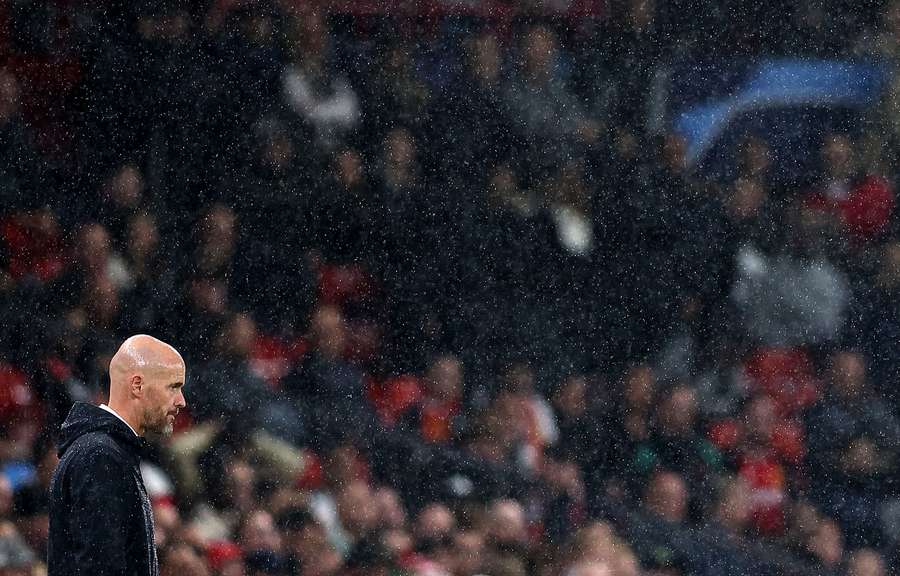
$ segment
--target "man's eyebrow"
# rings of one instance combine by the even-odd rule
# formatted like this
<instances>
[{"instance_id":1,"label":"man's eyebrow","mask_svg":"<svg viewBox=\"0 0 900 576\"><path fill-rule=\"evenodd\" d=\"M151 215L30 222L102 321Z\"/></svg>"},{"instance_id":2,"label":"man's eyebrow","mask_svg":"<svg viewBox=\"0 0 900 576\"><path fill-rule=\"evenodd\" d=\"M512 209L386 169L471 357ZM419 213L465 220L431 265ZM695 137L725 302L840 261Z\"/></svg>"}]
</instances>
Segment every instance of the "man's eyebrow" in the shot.
<instances>
[{"instance_id":1,"label":"man's eyebrow","mask_svg":"<svg viewBox=\"0 0 900 576\"><path fill-rule=\"evenodd\" d=\"M170 385L170 386L175 387L182 387L184 386L184 382L178 381L180 382L175 382L171 384Z\"/></svg>"}]
</instances>

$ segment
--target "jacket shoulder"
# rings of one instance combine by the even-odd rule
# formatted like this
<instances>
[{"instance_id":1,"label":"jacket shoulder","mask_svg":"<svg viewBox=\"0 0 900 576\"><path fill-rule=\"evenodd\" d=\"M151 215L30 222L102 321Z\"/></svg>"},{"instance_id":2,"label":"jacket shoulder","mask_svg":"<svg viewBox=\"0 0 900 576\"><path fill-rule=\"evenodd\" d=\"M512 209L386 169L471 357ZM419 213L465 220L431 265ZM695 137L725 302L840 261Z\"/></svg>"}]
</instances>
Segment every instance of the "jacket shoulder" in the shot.
<instances>
[{"instance_id":1,"label":"jacket shoulder","mask_svg":"<svg viewBox=\"0 0 900 576\"><path fill-rule=\"evenodd\" d=\"M93 431L83 435L75 440L62 456L61 460L69 463L94 462L104 462L125 465L128 461L128 455L118 443L108 434L102 431Z\"/></svg>"}]
</instances>

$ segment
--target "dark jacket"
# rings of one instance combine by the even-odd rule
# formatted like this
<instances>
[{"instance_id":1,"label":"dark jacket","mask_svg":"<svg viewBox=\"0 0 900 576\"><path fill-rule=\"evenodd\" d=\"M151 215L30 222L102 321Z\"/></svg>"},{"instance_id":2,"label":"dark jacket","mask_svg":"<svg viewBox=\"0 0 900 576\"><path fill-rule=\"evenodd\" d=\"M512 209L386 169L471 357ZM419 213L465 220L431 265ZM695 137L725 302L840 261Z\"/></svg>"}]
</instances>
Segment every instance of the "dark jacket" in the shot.
<instances>
[{"instance_id":1,"label":"dark jacket","mask_svg":"<svg viewBox=\"0 0 900 576\"><path fill-rule=\"evenodd\" d=\"M59 449L60 461L53 477L50 490L50 521L48 551L48 576L158 576L159 571L155 548L152 509L139 469L140 457L146 446L145 441L133 433L125 423L101 408L77 401L71 410L61 429Z\"/></svg>"}]
</instances>

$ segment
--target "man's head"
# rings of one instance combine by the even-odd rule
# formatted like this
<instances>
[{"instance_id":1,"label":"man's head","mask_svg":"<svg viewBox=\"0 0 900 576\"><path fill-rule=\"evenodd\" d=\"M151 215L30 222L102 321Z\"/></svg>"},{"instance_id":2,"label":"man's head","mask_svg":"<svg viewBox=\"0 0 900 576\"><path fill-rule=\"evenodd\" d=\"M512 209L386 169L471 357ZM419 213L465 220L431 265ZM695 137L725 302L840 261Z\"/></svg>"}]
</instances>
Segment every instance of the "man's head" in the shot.
<instances>
[{"instance_id":1,"label":"man's head","mask_svg":"<svg viewBox=\"0 0 900 576\"><path fill-rule=\"evenodd\" d=\"M471 40L468 45L468 63L471 71L475 77L486 84L494 82L499 77L502 59L500 46L496 36L490 33L482 33Z\"/></svg>"},{"instance_id":2,"label":"man's head","mask_svg":"<svg viewBox=\"0 0 900 576\"><path fill-rule=\"evenodd\" d=\"M525 68L528 75L533 78L546 78L550 76L557 56L557 40L555 34L546 27L540 25L530 28L525 35L522 48Z\"/></svg>"},{"instance_id":3,"label":"man's head","mask_svg":"<svg viewBox=\"0 0 900 576\"><path fill-rule=\"evenodd\" d=\"M149 335L137 335L129 338L122 344L109 364L110 386L110 396L109 405L129 423L140 436L149 431L164 435L171 434L176 414L186 405L182 389L185 379L185 364L180 354L171 346Z\"/></svg>"},{"instance_id":4,"label":"man's head","mask_svg":"<svg viewBox=\"0 0 900 576\"><path fill-rule=\"evenodd\" d=\"M443 354L434 359L428 369L425 381L425 385L429 395L440 400L447 401L457 400L462 393L463 384L462 365L458 358L451 354Z\"/></svg>"},{"instance_id":5,"label":"man's head","mask_svg":"<svg viewBox=\"0 0 900 576\"><path fill-rule=\"evenodd\" d=\"M693 389L686 385L677 385L666 394L657 408L657 419L661 431L666 435L671 437L678 436L687 436L693 433L696 417L697 408L696 395Z\"/></svg>"},{"instance_id":6,"label":"man's head","mask_svg":"<svg viewBox=\"0 0 900 576\"><path fill-rule=\"evenodd\" d=\"M678 473L660 470L654 474L645 492L643 502L646 509L657 516L669 522L675 523L684 521L687 513L688 499L688 491L684 480Z\"/></svg>"},{"instance_id":7,"label":"man's head","mask_svg":"<svg viewBox=\"0 0 900 576\"><path fill-rule=\"evenodd\" d=\"M825 166L833 178L845 178L849 177L854 167L854 149L852 140L845 134L836 133L827 136L823 142L821 152L822 159Z\"/></svg>"}]
</instances>

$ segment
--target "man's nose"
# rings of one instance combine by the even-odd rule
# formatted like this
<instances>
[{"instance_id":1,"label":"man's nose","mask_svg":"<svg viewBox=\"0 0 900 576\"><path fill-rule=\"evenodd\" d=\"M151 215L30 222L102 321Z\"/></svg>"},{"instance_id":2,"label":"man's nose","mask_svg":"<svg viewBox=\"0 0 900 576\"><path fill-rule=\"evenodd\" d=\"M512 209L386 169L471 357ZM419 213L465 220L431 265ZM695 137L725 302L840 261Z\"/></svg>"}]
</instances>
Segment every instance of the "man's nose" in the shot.
<instances>
[{"instance_id":1,"label":"man's nose","mask_svg":"<svg viewBox=\"0 0 900 576\"><path fill-rule=\"evenodd\" d=\"M183 392L179 391L178 398L177 396L176 402L176 406L180 409L186 407L186 401Z\"/></svg>"}]
</instances>

